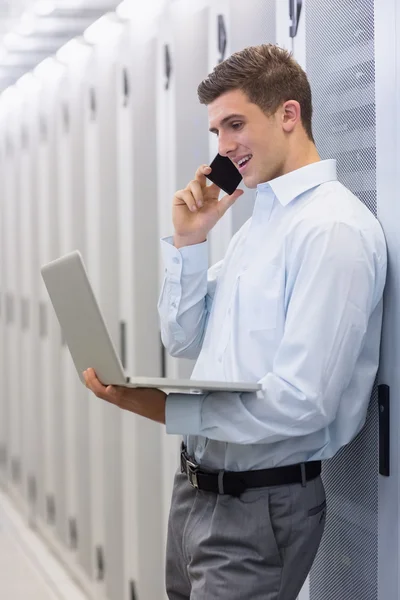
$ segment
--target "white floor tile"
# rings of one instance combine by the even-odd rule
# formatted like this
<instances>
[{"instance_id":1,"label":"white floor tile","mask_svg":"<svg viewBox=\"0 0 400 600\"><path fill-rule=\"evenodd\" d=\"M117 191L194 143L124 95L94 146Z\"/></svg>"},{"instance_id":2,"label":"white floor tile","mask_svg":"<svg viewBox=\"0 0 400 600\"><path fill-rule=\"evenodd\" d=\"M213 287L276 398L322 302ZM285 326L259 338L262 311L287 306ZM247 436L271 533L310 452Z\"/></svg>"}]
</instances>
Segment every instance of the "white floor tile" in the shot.
<instances>
[{"instance_id":1,"label":"white floor tile","mask_svg":"<svg viewBox=\"0 0 400 600\"><path fill-rule=\"evenodd\" d=\"M86 597L76 585L63 567L52 554L40 538L28 527L7 496L0 491L0 600L86 600Z\"/></svg>"}]
</instances>

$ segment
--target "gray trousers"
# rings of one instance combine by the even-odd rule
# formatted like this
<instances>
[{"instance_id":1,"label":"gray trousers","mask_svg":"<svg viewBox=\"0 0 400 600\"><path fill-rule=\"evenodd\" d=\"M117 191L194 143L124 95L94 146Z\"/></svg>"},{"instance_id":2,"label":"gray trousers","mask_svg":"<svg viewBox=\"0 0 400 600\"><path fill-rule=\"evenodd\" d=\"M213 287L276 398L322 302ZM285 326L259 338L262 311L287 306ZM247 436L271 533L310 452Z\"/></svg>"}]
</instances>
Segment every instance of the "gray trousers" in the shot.
<instances>
[{"instance_id":1,"label":"gray trousers","mask_svg":"<svg viewBox=\"0 0 400 600\"><path fill-rule=\"evenodd\" d=\"M295 600L310 570L322 537L326 515L326 499L321 477L308 482L305 487L295 484L246 490L239 498L195 490L189 483L185 475L178 472L175 477L168 531L166 570L166 586L168 599L176 600Z\"/></svg>"}]
</instances>

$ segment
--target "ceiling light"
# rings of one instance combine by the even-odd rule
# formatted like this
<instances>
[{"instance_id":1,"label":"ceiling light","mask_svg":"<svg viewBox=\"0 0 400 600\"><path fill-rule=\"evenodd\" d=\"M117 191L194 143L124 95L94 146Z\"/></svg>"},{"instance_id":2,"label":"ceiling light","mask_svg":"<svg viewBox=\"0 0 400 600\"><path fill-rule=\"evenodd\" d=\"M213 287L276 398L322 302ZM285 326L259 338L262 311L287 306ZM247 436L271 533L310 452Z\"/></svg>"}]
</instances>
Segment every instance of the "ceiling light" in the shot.
<instances>
[{"instance_id":1,"label":"ceiling light","mask_svg":"<svg viewBox=\"0 0 400 600\"><path fill-rule=\"evenodd\" d=\"M91 44L97 44L115 37L120 33L123 23L116 17L115 13L107 13L87 28L84 33L84 37L85 41Z\"/></svg>"},{"instance_id":2,"label":"ceiling light","mask_svg":"<svg viewBox=\"0 0 400 600\"><path fill-rule=\"evenodd\" d=\"M8 55L8 52L5 47L0 47L0 64L7 59Z\"/></svg>"},{"instance_id":3,"label":"ceiling light","mask_svg":"<svg viewBox=\"0 0 400 600\"><path fill-rule=\"evenodd\" d=\"M125 19L129 19L133 17L134 15L133 7L132 3L127 0L124 0L122 3L117 6L116 11L117 15L121 18Z\"/></svg>"},{"instance_id":4,"label":"ceiling light","mask_svg":"<svg viewBox=\"0 0 400 600\"><path fill-rule=\"evenodd\" d=\"M69 64L73 62L78 59L81 59L92 52L92 47L85 43L85 40L82 38L74 38L61 47L56 54L57 59L62 63Z\"/></svg>"},{"instance_id":5,"label":"ceiling light","mask_svg":"<svg viewBox=\"0 0 400 600\"><path fill-rule=\"evenodd\" d=\"M47 16L53 13L55 9L54 1L50 0L38 0L35 4L33 9L35 13L36 14L40 16Z\"/></svg>"},{"instance_id":6,"label":"ceiling light","mask_svg":"<svg viewBox=\"0 0 400 600\"><path fill-rule=\"evenodd\" d=\"M6 110L11 107L14 108L16 104L20 98L20 93L14 85L7 87L1 94L0 97L0 104L1 108Z\"/></svg>"},{"instance_id":7,"label":"ceiling light","mask_svg":"<svg viewBox=\"0 0 400 600\"><path fill-rule=\"evenodd\" d=\"M36 66L34 70L34 74L41 79L47 78L50 74L54 75L61 72L65 67L57 60L53 57L48 57Z\"/></svg>"},{"instance_id":8,"label":"ceiling light","mask_svg":"<svg viewBox=\"0 0 400 600\"><path fill-rule=\"evenodd\" d=\"M147 3L143 3L139 8L134 0L123 0L116 9L116 12L119 17L123 19L132 19L136 17L141 20L148 18L155 18L161 11L165 4L165 0L157 0L147 1Z\"/></svg>"},{"instance_id":9,"label":"ceiling light","mask_svg":"<svg viewBox=\"0 0 400 600\"><path fill-rule=\"evenodd\" d=\"M10 32L4 36L3 42L4 46L8 49L15 49L21 46L21 41L23 44L23 36L20 35L15 32Z\"/></svg>"},{"instance_id":10,"label":"ceiling light","mask_svg":"<svg viewBox=\"0 0 400 600\"><path fill-rule=\"evenodd\" d=\"M33 34L36 28L37 23L37 19L35 15L26 11L22 16L19 24L16 29L17 34L25 36L29 36Z\"/></svg>"},{"instance_id":11,"label":"ceiling light","mask_svg":"<svg viewBox=\"0 0 400 600\"><path fill-rule=\"evenodd\" d=\"M25 74L17 80L16 85L15 83L17 89L23 92L29 92L36 91L40 89L40 83L37 78L31 72Z\"/></svg>"}]
</instances>

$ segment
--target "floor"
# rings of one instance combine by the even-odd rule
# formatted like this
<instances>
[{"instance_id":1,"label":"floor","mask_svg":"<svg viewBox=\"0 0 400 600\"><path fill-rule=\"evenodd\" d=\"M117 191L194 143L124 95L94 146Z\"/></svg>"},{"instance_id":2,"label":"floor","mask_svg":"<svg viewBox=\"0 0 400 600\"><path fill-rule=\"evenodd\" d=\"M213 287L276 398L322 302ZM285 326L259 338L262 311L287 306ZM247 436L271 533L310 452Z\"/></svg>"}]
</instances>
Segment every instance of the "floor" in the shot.
<instances>
[{"instance_id":1,"label":"floor","mask_svg":"<svg viewBox=\"0 0 400 600\"><path fill-rule=\"evenodd\" d=\"M27 526L8 497L0 490L0 600L87 600L85 596L75 584L39 537Z\"/></svg>"}]
</instances>

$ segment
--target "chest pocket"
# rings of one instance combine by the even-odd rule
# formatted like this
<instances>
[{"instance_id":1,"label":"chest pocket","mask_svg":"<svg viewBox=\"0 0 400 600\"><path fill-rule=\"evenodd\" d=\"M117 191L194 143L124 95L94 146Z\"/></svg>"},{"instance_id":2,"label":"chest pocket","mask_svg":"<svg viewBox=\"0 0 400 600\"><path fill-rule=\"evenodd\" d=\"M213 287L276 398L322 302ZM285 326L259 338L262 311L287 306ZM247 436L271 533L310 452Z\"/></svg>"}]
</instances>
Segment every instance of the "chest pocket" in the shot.
<instances>
[{"instance_id":1,"label":"chest pocket","mask_svg":"<svg viewBox=\"0 0 400 600\"><path fill-rule=\"evenodd\" d=\"M237 292L238 298L239 318L244 327L249 331L274 330L277 326L280 295L281 271L279 267L275 265L268 265L267 267L263 266L262 271L253 269L246 271L239 275Z\"/></svg>"}]
</instances>

